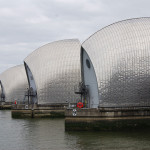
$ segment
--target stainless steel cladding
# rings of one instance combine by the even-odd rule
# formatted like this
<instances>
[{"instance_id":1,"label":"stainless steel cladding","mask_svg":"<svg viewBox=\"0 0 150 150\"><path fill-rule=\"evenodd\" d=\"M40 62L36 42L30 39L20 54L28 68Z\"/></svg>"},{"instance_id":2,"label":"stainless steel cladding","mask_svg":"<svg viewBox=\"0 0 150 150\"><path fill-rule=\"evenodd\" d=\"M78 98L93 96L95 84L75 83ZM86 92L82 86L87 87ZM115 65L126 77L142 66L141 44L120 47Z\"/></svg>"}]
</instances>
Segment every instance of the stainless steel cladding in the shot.
<instances>
[{"instance_id":1,"label":"stainless steel cladding","mask_svg":"<svg viewBox=\"0 0 150 150\"><path fill-rule=\"evenodd\" d=\"M5 101L8 102L13 102L15 100L19 101L23 101L25 93L26 89L27 91L28 85L27 79L24 67L24 65L19 65L14 67L13 67L7 70L1 74L0 75L0 80L3 86L5 97Z\"/></svg>"},{"instance_id":2,"label":"stainless steel cladding","mask_svg":"<svg viewBox=\"0 0 150 150\"><path fill-rule=\"evenodd\" d=\"M86 40L82 45L90 57L95 69L98 83L99 93L100 107L110 107L133 106L150 106L150 18L138 18L136 19L132 19L119 22L115 23L104 28L100 30Z\"/></svg>"},{"instance_id":3,"label":"stainless steel cladding","mask_svg":"<svg viewBox=\"0 0 150 150\"><path fill-rule=\"evenodd\" d=\"M37 97L38 104L51 104L66 103L71 102L71 103L75 102L79 100L79 96L75 94L74 93L74 86L78 84L81 80L80 57L80 51L81 45L79 41L77 40L64 40L60 41L54 42L43 46L36 50L32 53L24 60L25 62L25 66L27 66L29 71L28 71L32 76L31 80L34 80L35 86L32 88L36 87ZM29 77L28 75L28 81L30 82ZM32 83L29 83L31 87Z\"/></svg>"}]
</instances>

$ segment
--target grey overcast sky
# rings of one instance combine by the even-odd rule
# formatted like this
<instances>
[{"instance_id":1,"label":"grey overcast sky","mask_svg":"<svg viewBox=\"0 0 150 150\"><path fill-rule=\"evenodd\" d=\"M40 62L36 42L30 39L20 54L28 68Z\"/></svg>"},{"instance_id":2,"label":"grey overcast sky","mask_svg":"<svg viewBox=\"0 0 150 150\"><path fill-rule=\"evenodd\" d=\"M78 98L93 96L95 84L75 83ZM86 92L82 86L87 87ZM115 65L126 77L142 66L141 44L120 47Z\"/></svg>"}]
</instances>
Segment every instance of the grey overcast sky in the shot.
<instances>
[{"instance_id":1,"label":"grey overcast sky","mask_svg":"<svg viewBox=\"0 0 150 150\"><path fill-rule=\"evenodd\" d=\"M10 67L21 64L26 56L39 47L45 44L50 42L65 39L77 38L82 42L92 34L103 27L115 22L118 21L130 18L143 17L150 17L150 0L0 0L0 73L2 72Z\"/></svg>"}]
</instances>

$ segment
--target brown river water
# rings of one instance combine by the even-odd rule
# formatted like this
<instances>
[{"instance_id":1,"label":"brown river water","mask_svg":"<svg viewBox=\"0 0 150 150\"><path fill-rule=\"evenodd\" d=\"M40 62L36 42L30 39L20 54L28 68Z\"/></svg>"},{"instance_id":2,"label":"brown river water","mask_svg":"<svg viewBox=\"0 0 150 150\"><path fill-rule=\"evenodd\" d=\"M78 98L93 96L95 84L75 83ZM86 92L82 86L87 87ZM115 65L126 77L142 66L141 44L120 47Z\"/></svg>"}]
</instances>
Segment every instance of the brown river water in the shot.
<instances>
[{"instance_id":1,"label":"brown river water","mask_svg":"<svg viewBox=\"0 0 150 150\"><path fill-rule=\"evenodd\" d=\"M64 119L15 119L11 118L11 111L1 110L0 113L0 150L150 150L150 131L115 132L87 132L89 131L83 132L74 132L76 131L69 132L65 132L64 123Z\"/></svg>"}]
</instances>

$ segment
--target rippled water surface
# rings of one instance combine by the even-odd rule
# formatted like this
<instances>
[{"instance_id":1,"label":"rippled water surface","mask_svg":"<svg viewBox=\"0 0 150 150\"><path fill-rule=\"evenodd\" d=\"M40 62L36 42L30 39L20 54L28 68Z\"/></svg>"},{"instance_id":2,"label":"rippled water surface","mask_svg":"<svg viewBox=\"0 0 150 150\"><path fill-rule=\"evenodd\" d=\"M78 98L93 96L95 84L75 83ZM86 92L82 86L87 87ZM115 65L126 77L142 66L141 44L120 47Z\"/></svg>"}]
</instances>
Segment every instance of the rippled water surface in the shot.
<instances>
[{"instance_id":1,"label":"rippled water surface","mask_svg":"<svg viewBox=\"0 0 150 150\"><path fill-rule=\"evenodd\" d=\"M11 111L0 111L0 150L77 150L75 149L84 150L98 150L96 149L103 150L150 150L150 131L128 132L65 132L64 127L64 119L11 119Z\"/></svg>"}]
</instances>

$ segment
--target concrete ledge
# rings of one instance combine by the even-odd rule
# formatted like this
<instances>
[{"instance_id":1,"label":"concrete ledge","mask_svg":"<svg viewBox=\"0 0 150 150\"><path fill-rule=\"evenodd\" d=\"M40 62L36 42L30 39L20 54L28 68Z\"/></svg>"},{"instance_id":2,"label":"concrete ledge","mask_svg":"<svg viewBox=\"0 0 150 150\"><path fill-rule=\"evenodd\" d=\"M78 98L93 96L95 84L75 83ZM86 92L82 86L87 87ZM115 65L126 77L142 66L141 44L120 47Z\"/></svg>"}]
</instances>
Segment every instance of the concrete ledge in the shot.
<instances>
[{"instance_id":1,"label":"concrete ledge","mask_svg":"<svg viewBox=\"0 0 150 150\"><path fill-rule=\"evenodd\" d=\"M73 117L78 117L104 117L118 117L139 116L150 116L150 108L146 108L126 109L127 108L123 109L115 109L115 108L110 110L106 109L89 109L85 108L87 109L82 109L76 108L76 116ZM66 109L65 112L65 116L68 117L72 117L73 115L73 109Z\"/></svg>"},{"instance_id":2,"label":"concrete ledge","mask_svg":"<svg viewBox=\"0 0 150 150\"><path fill-rule=\"evenodd\" d=\"M53 118L61 118L63 117L64 119L64 110L32 110L30 109L26 110L20 109L22 110L13 110L11 111L13 119L14 118L48 118L46 117Z\"/></svg>"},{"instance_id":3,"label":"concrete ledge","mask_svg":"<svg viewBox=\"0 0 150 150\"><path fill-rule=\"evenodd\" d=\"M129 130L140 130L148 128L149 130L150 126L150 117L125 117L121 118L121 117L119 118L66 118L65 121L65 130L68 131L85 131L89 130L104 131L112 131Z\"/></svg>"},{"instance_id":4,"label":"concrete ledge","mask_svg":"<svg viewBox=\"0 0 150 150\"><path fill-rule=\"evenodd\" d=\"M64 112L64 110L34 110L34 118L39 118L37 117L43 118L47 117L54 118L64 118L65 117Z\"/></svg>"},{"instance_id":5,"label":"concrete ledge","mask_svg":"<svg viewBox=\"0 0 150 150\"><path fill-rule=\"evenodd\" d=\"M12 110L11 113L13 118L31 118L32 116L32 111L30 110Z\"/></svg>"},{"instance_id":6,"label":"concrete ledge","mask_svg":"<svg viewBox=\"0 0 150 150\"><path fill-rule=\"evenodd\" d=\"M9 110L13 107L12 106L10 102L0 102L0 110Z\"/></svg>"},{"instance_id":7,"label":"concrete ledge","mask_svg":"<svg viewBox=\"0 0 150 150\"><path fill-rule=\"evenodd\" d=\"M14 105L11 112L12 113L12 117L15 118L28 118L26 117L33 118L64 118L65 116L65 109L66 108L62 107L46 106L45 108L43 104L41 107L37 105L31 106L33 105Z\"/></svg>"},{"instance_id":8,"label":"concrete ledge","mask_svg":"<svg viewBox=\"0 0 150 150\"><path fill-rule=\"evenodd\" d=\"M137 130L148 128L150 128L150 108L141 108L135 109L131 108L133 109L102 109L75 109L77 110L70 109L66 109L65 114L66 118L65 119L65 130L67 131L84 130L82 131L89 130L98 130L102 131L119 130Z\"/></svg>"}]
</instances>

